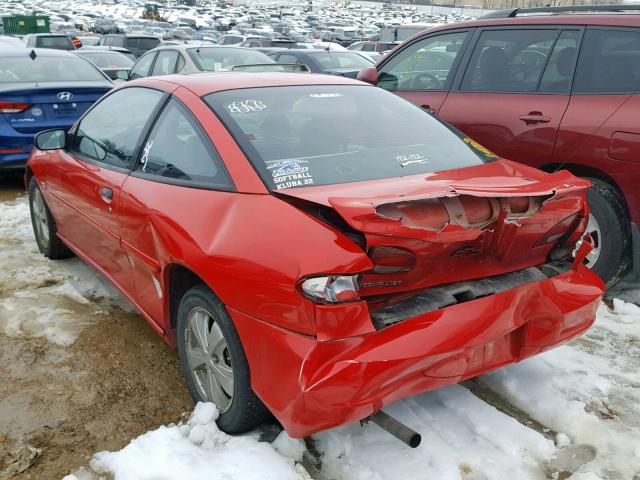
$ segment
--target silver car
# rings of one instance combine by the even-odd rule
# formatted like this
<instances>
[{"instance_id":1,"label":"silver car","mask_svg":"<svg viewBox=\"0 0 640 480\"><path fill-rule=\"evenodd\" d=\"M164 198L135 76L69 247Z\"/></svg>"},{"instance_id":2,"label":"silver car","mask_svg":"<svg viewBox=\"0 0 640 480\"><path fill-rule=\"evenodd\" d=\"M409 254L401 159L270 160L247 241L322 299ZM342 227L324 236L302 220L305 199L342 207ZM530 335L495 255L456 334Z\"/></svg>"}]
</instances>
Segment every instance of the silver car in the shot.
<instances>
[{"instance_id":1,"label":"silver car","mask_svg":"<svg viewBox=\"0 0 640 480\"><path fill-rule=\"evenodd\" d=\"M135 65L131 68L130 79L178 73L182 74L230 70L234 67L242 65L250 65L271 64L276 62L265 54L248 48L232 47L213 45L204 45L182 44L158 47L146 53L138 59Z\"/></svg>"}]
</instances>

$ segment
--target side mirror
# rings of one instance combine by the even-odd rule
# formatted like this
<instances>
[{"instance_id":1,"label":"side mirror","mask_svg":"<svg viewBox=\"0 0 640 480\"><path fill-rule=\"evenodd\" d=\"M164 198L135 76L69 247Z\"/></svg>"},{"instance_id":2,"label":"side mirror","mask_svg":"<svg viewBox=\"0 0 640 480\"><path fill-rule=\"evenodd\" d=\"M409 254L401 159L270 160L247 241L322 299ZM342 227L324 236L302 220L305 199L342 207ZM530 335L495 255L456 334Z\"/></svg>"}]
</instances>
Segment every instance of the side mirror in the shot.
<instances>
[{"instance_id":1,"label":"side mirror","mask_svg":"<svg viewBox=\"0 0 640 480\"><path fill-rule=\"evenodd\" d=\"M54 129L50 130L46 130L38 133L35 137L35 146L40 150L46 151L49 150L64 149L67 145L67 132L63 129Z\"/></svg>"},{"instance_id":2,"label":"side mirror","mask_svg":"<svg viewBox=\"0 0 640 480\"><path fill-rule=\"evenodd\" d=\"M358 80L374 85L376 85L378 81L378 72L376 67L368 67L363 69L358 73L357 78Z\"/></svg>"}]
</instances>

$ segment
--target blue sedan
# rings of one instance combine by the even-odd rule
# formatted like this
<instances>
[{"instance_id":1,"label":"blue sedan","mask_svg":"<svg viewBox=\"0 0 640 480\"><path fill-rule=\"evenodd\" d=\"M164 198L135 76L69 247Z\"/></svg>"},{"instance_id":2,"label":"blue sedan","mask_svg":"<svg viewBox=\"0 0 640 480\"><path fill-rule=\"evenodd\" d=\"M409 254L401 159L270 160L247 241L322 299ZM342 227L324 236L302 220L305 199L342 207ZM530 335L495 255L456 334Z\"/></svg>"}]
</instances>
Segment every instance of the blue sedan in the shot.
<instances>
[{"instance_id":1,"label":"blue sedan","mask_svg":"<svg viewBox=\"0 0 640 480\"><path fill-rule=\"evenodd\" d=\"M35 134L43 130L58 128L69 129L75 122L93 103L114 86L113 82L96 67L88 61L65 51L46 49L2 48L0 52L0 172L10 170L23 169L31 151Z\"/></svg>"}]
</instances>

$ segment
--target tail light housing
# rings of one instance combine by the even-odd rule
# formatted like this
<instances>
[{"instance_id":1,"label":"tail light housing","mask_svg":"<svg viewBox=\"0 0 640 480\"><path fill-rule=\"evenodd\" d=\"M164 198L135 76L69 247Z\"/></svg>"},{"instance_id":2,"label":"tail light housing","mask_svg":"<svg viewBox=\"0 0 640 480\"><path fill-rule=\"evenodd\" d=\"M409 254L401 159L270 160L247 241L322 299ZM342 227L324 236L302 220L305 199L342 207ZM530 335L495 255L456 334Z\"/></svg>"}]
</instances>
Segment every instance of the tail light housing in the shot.
<instances>
[{"instance_id":1,"label":"tail light housing","mask_svg":"<svg viewBox=\"0 0 640 480\"><path fill-rule=\"evenodd\" d=\"M17 102L0 100L0 113L4 114L19 113L27 110L31 107L31 103Z\"/></svg>"},{"instance_id":2,"label":"tail light housing","mask_svg":"<svg viewBox=\"0 0 640 480\"><path fill-rule=\"evenodd\" d=\"M327 276L308 277L300 282L299 287L303 295L307 298L317 303L342 303L360 300L359 294L360 284L360 275L327 275Z\"/></svg>"},{"instance_id":3,"label":"tail light housing","mask_svg":"<svg viewBox=\"0 0 640 480\"><path fill-rule=\"evenodd\" d=\"M586 227L585 218L581 213L576 213L565 218L544 234L534 245L536 247L552 243L564 243L572 237L575 236L577 241L579 230L584 230Z\"/></svg>"},{"instance_id":4,"label":"tail light housing","mask_svg":"<svg viewBox=\"0 0 640 480\"><path fill-rule=\"evenodd\" d=\"M416 258L414 254L408 250L401 248L389 246L375 246L370 249L368 253L374 264L373 272L383 274L406 272L412 270L416 264Z\"/></svg>"}]
</instances>

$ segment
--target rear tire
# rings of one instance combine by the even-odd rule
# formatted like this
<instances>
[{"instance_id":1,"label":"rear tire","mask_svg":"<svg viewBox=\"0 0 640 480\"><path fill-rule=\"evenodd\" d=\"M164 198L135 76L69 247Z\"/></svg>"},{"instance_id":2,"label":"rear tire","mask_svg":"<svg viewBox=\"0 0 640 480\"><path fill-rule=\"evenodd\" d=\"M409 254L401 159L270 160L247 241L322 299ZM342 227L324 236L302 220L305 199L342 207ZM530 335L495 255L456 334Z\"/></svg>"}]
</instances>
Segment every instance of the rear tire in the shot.
<instances>
[{"instance_id":1,"label":"rear tire","mask_svg":"<svg viewBox=\"0 0 640 480\"><path fill-rule=\"evenodd\" d=\"M57 235L57 228L56 223L47 205L36 181L35 177L32 176L29 182L29 203L32 225L36 241L40 252L46 257L50 259L62 259L71 257L73 254Z\"/></svg>"},{"instance_id":2,"label":"rear tire","mask_svg":"<svg viewBox=\"0 0 640 480\"><path fill-rule=\"evenodd\" d=\"M630 259L630 222L619 193L615 188L605 181L593 178L587 178L594 185L587 192L587 198L592 216L597 228L596 233L592 234L596 246L599 250L597 258L589 267L602 278L608 288L619 282L629 265Z\"/></svg>"},{"instance_id":3,"label":"rear tire","mask_svg":"<svg viewBox=\"0 0 640 480\"><path fill-rule=\"evenodd\" d=\"M196 402L201 401L215 403L220 413L217 423L221 430L229 434L246 432L258 426L271 418L271 414L251 388L249 365L237 331L222 302L205 285L198 285L187 291L180 302L177 321L177 340L182 369L191 395Z\"/></svg>"}]
</instances>

